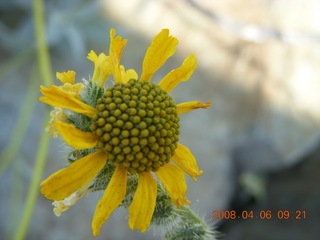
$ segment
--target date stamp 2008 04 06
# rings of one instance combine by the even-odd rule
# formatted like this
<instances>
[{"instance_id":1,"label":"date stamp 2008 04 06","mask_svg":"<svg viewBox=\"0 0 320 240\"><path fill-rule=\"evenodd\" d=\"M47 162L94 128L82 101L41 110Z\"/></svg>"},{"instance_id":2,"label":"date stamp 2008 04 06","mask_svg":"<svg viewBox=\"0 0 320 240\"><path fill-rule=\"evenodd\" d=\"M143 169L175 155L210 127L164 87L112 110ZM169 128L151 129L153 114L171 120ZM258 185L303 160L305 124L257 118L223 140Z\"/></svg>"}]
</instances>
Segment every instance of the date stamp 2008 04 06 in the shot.
<instances>
[{"instance_id":1,"label":"date stamp 2008 04 06","mask_svg":"<svg viewBox=\"0 0 320 240\"><path fill-rule=\"evenodd\" d=\"M273 211L269 210L263 210L256 212L243 210L245 211L238 212L234 210L216 211L216 210L211 212L213 213L212 219L282 219L286 220L287 219L291 219L302 220L307 218L307 212L304 210L298 210L294 211L284 210Z\"/></svg>"}]
</instances>

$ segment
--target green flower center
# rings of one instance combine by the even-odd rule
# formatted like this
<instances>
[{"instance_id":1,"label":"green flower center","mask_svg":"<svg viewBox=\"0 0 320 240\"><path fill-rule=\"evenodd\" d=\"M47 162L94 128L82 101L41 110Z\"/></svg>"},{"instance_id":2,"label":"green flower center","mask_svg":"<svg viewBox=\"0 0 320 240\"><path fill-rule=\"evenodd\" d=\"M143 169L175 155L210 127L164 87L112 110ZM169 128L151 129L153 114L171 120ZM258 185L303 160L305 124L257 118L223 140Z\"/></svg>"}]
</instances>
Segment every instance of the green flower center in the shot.
<instances>
[{"instance_id":1,"label":"green flower center","mask_svg":"<svg viewBox=\"0 0 320 240\"><path fill-rule=\"evenodd\" d=\"M157 171L160 167L169 162L177 146L179 131L179 119L177 112L176 105L166 91L162 90L158 85L141 80L130 80L126 84L116 83L113 87L109 87L105 92L102 98L98 99L96 107L99 111L97 115L93 117L93 122L90 128L99 138L98 147L105 150L108 154L108 160L116 166L120 165L125 168L131 173L137 173L153 171Z\"/></svg>"}]
</instances>

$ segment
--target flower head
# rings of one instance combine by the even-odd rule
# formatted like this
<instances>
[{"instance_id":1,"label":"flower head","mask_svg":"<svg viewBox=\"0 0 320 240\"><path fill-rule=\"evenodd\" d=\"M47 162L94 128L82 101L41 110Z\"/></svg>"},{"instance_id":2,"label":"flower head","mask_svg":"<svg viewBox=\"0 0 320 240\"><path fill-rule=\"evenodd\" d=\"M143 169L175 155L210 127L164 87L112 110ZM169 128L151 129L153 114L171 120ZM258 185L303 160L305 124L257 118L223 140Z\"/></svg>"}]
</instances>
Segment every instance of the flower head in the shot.
<instances>
[{"instance_id":1,"label":"flower head","mask_svg":"<svg viewBox=\"0 0 320 240\"><path fill-rule=\"evenodd\" d=\"M106 169L112 171L112 177L106 181L108 182L103 196L97 205L92 222L93 235L97 236L102 225L125 198L127 193L127 181L128 175L137 175L138 183L129 210L129 224L130 230L136 228L142 232L146 231L149 226L155 208L157 193L157 182L152 173L161 181L174 204L179 207L190 202L186 198L187 187L184 172L194 179L203 173L198 168L196 161L190 150L186 147L178 143L180 130L179 115L197 108L207 108L211 106L211 102L203 103L195 101L180 104L176 104L168 93L181 82L189 79L196 67L196 59L193 54L186 58L180 67L170 72L162 79L158 85L150 82L153 75L175 51L178 40L169 35L169 30L163 29L153 40L144 58L141 77L132 69L126 70L120 63L121 55L126 42L111 29L110 34L111 42L108 56L104 54L96 55L92 50L87 57L94 62L94 72L92 78L80 91L74 82L74 71L56 75L65 85L60 87L54 85L48 88L41 86L41 91L43 95L39 100L55 107L69 110L64 116L63 121L56 116L50 126L63 138L66 143L75 149L85 153L76 159L67 167L53 174L41 183L41 192L47 198L55 201L55 212L60 214L68 209L94 185L95 179L103 177ZM115 85L104 89L104 85L109 75L113 75Z\"/></svg>"}]
</instances>

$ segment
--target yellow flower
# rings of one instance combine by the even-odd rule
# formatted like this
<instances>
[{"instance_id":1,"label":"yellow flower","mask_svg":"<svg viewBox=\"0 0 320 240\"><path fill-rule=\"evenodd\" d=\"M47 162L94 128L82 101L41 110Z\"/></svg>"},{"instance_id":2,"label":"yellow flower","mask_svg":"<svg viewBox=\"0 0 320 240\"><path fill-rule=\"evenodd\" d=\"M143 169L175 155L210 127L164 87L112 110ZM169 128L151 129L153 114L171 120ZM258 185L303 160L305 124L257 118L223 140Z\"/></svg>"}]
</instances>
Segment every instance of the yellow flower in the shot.
<instances>
[{"instance_id":1,"label":"yellow flower","mask_svg":"<svg viewBox=\"0 0 320 240\"><path fill-rule=\"evenodd\" d=\"M196 160L188 148L178 143L179 127L179 115L197 108L207 108L211 106L211 102L203 103L196 101L188 102L176 105L168 93L181 82L189 79L196 67L196 59L193 54L186 58L181 66L167 74L158 85L149 82L153 75L175 51L178 40L169 35L169 29L163 29L153 40L145 55L140 79L133 69L126 70L120 63L121 55L127 40L123 40L120 36L115 36L115 30L111 28L109 56L103 54L98 56L94 52L90 52L89 57L95 64L94 74L91 80L101 88L111 73L115 82L114 86L107 88L97 100L95 106L90 106L71 92L65 89L54 85L48 88L41 86L41 92L44 96L40 100L55 107L67 109L84 115L90 118L90 127L85 130L81 130L72 123L55 120L53 124L55 128L67 144L78 150L87 149L94 149L93 153L87 155L75 161L65 168L53 174L41 183L41 192L47 198L55 201L55 211L59 214L75 203L78 198L84 195L84 191L101 171L109 161L115 168L114 172L101 199L97 205L92 222L93 235L97 236L102 225L125 198L127 190L127 174L138 174L138 185L129 209L129 224L130 230L136 228L142 232L146 231L149 226L155 208L157 192L157 182L151 172L155 172L156 176L163 184L174 204L179 207L190 202L185 198L187 189L184 172L197 181L196 177L203 173L197 166Z\"/></svg>"}]
</instances>

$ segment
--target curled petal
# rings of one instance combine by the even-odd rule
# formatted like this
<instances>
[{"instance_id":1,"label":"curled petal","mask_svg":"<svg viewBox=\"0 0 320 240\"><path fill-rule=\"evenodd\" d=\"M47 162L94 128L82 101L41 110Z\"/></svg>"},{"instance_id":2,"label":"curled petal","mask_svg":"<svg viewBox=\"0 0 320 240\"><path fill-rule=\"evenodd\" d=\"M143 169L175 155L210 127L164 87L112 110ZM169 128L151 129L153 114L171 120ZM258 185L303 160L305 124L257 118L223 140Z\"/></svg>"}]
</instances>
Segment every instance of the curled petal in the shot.
<instances>
[{"instance_id":1,"label":"curled petal","mask_svg":"<svg viewBox=\"0 0 320 240\"><path fill-rule=\"evenodd\" d=\"M92 191L89 188L91 184L89 182L88 184L73 193L68 197L62 200L56 201L51 204L55 207L54 208L53 210L56 216L60 216L61 214L69 209L74 205L76 204L76 202L88 193Z\"/></svg>"},{"instance_id":2,"label":"curled petal","mask_svg":"<svg viewBox=\"0 0 320 240\"><path fill-rule=\"evenodd\" d=\"M57 107L68 109L73 111L79 113L83 114L89 117L93 117L97 112L98 111L94 108L84 103L80 100L75 97L71 94L64 90L59 87L53 85L49 88L47 88L43 86L40 86L41 90L40 90L44 97L40 97L39 100L47 104Z\"/></svg>"},{"instance_id":3,"label":"curled petal","mask_svg":"<svg viewBox=\"0 0 320 240\"><path fill-rule=\"evenodd\" d=\"M156 173L157 176L161 181L164 185L171 199L175 205L179 208L183 205L185 204L189 204L190 202L189 201L185 199L187 189L187 185L186 183L184 174L182 170L178 167L171 163L168 163L163 166L162 165Z\"/></svg>"},{"instance_id":4,"label":"curled petal","mask_svg":"<svg viewBox=\"0 0 320 240\"><path fill-rule=\"evenodd\" d=\"M76 72L74 71L70 71L66 72L57 72L56 74L56 78L61 81L64 85L59 87L62 89L79 99L80 99L80 96L79 96L84 87L85 86L81 83L74 84Z\"/></svg>"},{"instance_id":5,"label":"curled petal","mask_svg":"<svg viewBox=\"0 0 320 240\"><path fill-rule=\"evenodd\" d=\"M94 134L89 132L84 132L77 128L73 125L61 122L62 121L56 121L54 124L55 127L64 140L68 145L73 147L78 150L84 149L91 148L95 147L98 141L98 137Z\"/></svg>"},{"instance_id":6,"label":"curled petal","mask_svg":"<svg viewBox=\"0 0 320 240\"><path fill-rule=\"evenodd\" d=\"M138 228L142 233L146 231L150 225L150 222L152 218L155 207L156 202L157 190L157 182L153 177L151 173L148 172L139 174L138 182L138 186L131 204L129 210L130 217L129 221L129 225L130 229Z\"/></svg>"},{"instance_id":7,"label":"curled petal","mask_svg":"<svg viewBox=\"0 0 320 240\"><path fill-rule=\"evenodd\" d=\"M91 60L95 65L98 61L98 57L96 53L92 50L88 53L87 59Z\"/></svg>"},{"instance_id":8,"label":"curled petal","mask_svg":"<svg viewBox=\"0 0 320 240\"><path fill-rule=\"evenodd\" d=\"M46 127L46 131L48 134L52 134L54 138L57 138L58 136L58 132L55 126L54 125L57 121L66 122L68 121L67 116L65 112L60 108L53 108L55 109L51 111L50 114L51 119L50 119L49 123Z\"/></svg>"},{"instance_id":9,"label":"curled petal","mask_svg":"<svg viewBox=\"0 0 320 240\"><path fill-rule=\"evenodd\" d=\"M146 81L150 81L155 72L165 63L168 58L174 54L176 45L178 44L178 40L175 37L169 36L169 30L167 29L163 29L159 34L155 36L153 40L147 51L143 61L141 79Z\"/></svg>"},{"instance_id":10,"label":"curled petal","mask_svg":"<svg viewBox=\"0 0 320 240\"><path fill-rule=\"evenodd\" d=\"M160 81L159 85L164 91L169 92L173 89L182 81L187 81L193 73L195 69L197 66L196 61L196 57L192 54L186 58L180 67L170 72Z\"/></svg>"},{"instance_id":11,"label":"curled petal","mask_svg":"<svg viewBox=\"0 0 320 240\"><path fill-rule=\"evenodd\" d=\"M121 167L116 167L115 172L114 172L102 198L98 203L95 211L92 223L93 236L97 236L99 233L102 225L109 217L114 210L118 207L125 197L126 193L127 177L127 170Z\"/></svg>"},{"instance_id":12,"label":"curled petal","mask_svg":"<svg viewBox=\"0 0 320 240\"><path fill-rule=\"evenodd\" d=\"M110 57L105 55L104 53L100 53L98 57L94 51L91 50L87 57L87 58L93 62L94 62L94 70L93 75L91 79L101 88L102 88L104 84L107 80L109 76L112 72L112 68L111 61Z\"/></svg>"},{"instance_id":13,"label":"curled petal","mask_svg":"<svg viewBox=\"0 0 320 240\"><path fill-rule=\"evenodd\" d=\"M178 114L182 114L190 111L193 110L200 108L206 108L204 109L211 107L211 102L203 103L202 103L198 101L193 101L191 102L187 102L179 104L177 104L177 108Z\"/></svg>"},{"instance_id":14,"label":"curled petal","mask_svg":"<svg viewBox=\"0 0 320 240\"><path fill-rule=\"evenodd\" d=\"M133 79L137 80L138 79L138 75L134 69L128 69L127 72L122 64L120 67L120 69L122 78L122 82L125 83L126 83L130 80Z\"/></svg>"},{"instance_id":15,"label":"curled petal","mask_svg":"<svg viewBox=\"0 0 320 240\"><path fill-rule=\"evenodd\" d=\"M80 100L80 94L84 88L85 87L84 84L80 83L74 84L72 84L67 83L62 86L60 86L61 89L67 92L72 96L73 96L77 99Z\"/></svg>"},{"instance_id":16,"label":"curled petal","mask_svg":"<svg viewBox=\"0 0 320 240\"><path fill-rule=\"evenodd\" d=\"M122 37L120 36L115 36L116 32L115 29L111 29L110 32L110 43L109 54L111 59L112 69L112 70L114 77L115 82L119 82L122 83L123 81L121 74L120 67L120 61L122 53L122 52L127 41L127 39L122 39Z\"/></svg>"},{"instance_id":17,"label":"curled petal","mask_svg":"<svg viewBox=\"0 0 320 240\"><path fill-rule=\"evenodd\" d=\"M65 83L74 84L76 72L74 71L69 71L67 72L57 72L56 74L56 78L62 82L62 83L67 84Z\"/></svg>"},{"instance_id":18,"label":"curled petal","mask_svg":"<svg viewBox=\"0 0 320 240\"><path fill-rule=\"evenodd\" d=\"M70 196L74 192L80 189L92 180L95 176L105 165L107 161L107 154L103 150L99 150L75 161L67 167L58 171L50 176L40 184L41 188L40 192L47 198L53 200L58 201Z\"/></svg>"},{"instance_id":19,"label":"curled petal","mask_svg":"<svg viewBox=\"0 0 320 240\"><path fill-rule=\"evenodd\" d=\"M191 177L192 177L194 181L197 181L196 177L201 175L204 172L200 170L199 171L197 164L196 159L188 148L180 144L179 143L176 149L175 148L175 153L172 157L172 160L185 172Z\"/></svg>"}]
</instances>

